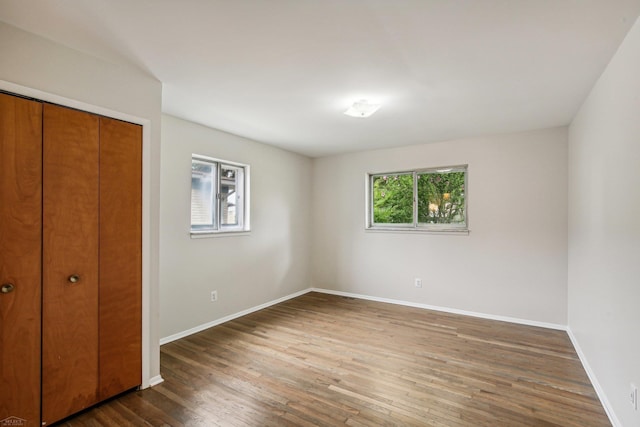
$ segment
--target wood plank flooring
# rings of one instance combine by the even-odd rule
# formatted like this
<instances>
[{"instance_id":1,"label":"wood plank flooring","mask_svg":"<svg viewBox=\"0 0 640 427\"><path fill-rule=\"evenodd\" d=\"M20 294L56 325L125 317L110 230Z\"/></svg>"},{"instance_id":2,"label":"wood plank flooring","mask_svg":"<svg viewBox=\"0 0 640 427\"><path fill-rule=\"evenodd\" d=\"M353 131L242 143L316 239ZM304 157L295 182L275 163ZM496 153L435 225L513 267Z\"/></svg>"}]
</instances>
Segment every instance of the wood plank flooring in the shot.
<instances>
[{"instance_id":1,"label":"wood plank flooring","mask_svg":"<svg viewBox=\"0 0 640 427\"><path fill-rule=\"evenodd\" d=\"M165 383L150 389L131 392L66 421L67 426L341 426L574 426L611 426L565 332L512 324L395 305L315 293L310 293L163 346L161 350L161 370Z\"/></svg>"}]
</instances>

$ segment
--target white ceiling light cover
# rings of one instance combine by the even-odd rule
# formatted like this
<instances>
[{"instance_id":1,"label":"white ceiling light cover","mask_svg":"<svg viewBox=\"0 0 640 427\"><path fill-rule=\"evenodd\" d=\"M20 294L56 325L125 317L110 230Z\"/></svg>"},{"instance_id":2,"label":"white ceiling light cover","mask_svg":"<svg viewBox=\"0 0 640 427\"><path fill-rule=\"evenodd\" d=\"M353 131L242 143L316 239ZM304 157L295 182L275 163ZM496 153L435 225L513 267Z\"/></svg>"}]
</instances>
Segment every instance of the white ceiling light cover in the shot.
<instances>
[{"instance_id":1,"label":"white ceiling light cover","mask_svg":"<svg viewBox=\"0 0 640 427\"><path fill-rule=\"evenodd\" d=\"M373 114L379 109L381 105L368 102L367 100L360 100L353 103L352 106L347 109L344 114L352 117L361 118L367 118Z\"/></svg>"}]
</instances>

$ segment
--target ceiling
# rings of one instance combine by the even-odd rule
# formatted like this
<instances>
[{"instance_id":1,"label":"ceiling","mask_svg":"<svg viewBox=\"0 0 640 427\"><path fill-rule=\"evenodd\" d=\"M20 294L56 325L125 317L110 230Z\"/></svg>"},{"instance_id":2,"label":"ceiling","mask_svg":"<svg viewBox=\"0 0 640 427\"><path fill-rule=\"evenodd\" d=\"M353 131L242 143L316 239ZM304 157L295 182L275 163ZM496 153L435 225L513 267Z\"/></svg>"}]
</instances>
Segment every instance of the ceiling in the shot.
<instances>
[{"instance_id":1,"label":"ceiling","mask_svg":"<svg viewBox=\"0 0 640 427\"><path fill-rule=\"evenodd\" d=\"M0 0L0 20L111 62L125 62L148 72L163 83L163 112L202 124L314 157L346 152L447 140L457 138L559 126L568 124L640 13L640 0ZM352 118L342 114L352 102L363 98L383 104L378 113L367 119Z\"/></svg>"}]
</instances>

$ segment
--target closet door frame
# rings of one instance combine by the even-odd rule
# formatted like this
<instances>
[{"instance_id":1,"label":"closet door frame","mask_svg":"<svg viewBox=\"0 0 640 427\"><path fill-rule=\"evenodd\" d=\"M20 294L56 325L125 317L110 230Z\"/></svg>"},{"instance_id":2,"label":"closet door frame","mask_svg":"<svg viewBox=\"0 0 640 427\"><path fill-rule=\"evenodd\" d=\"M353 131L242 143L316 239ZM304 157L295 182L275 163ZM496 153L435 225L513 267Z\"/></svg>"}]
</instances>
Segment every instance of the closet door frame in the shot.
<instances>
[{"instance_id":1,"label":"closet door frame","mask_svg":"<svg viewBox=\"0 0 640 427\"><path fill-rule=\"evenodd\" d=\"M159 373L159 356L160 338L157 334L158 320L152 316L151 306L157 309L157 265L154 266L152 261L158 259L157 238L153 237L157 234L157 215L152 215L152 206L151 197L154 187L152 183L151 131L152 125L149 119L123 112L118 111L51 93L6 81L0 79L0 90L7 93L73 108L107 117L141 125L143 129L142 134L142 363L142 389L162 383L163 380ZM157 375L151 376L152 370L158 371ZM159 176L156 172L155 181L159 182ZM157 206L154 212L159 212ZM152 234L153 228L156 232Z\"/></svg>"}]
</instances>

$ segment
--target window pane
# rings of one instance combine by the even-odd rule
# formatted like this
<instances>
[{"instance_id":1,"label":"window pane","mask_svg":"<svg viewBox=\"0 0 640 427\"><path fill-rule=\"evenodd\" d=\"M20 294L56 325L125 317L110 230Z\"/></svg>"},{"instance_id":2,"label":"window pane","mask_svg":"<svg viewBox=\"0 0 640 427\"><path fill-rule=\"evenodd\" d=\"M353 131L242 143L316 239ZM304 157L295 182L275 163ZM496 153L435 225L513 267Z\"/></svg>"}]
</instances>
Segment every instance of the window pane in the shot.
<instances>
[{"instance_id":1,"label":"window pane","mask_svg":"<svg viewBox=\"0 0 640 427\"><path fill-rule=\"evenodd\" d=\"M413 174L391 174L389 175L374 175L372 178L373 199L373 222L379 224L413 224Z\"/></svg>"},{"instance_id":2,"label":"window pane","mask_svg":"<svg viewBox=\"0 0 640 427\"><path fill-rule=\"evenodd\" d=\"M243 168L226 165L221 165L220 188L221 218L221 225L236 226L241 225L242 215L242 206L243 172Z\"/></svg>"},{"instance_id":3,"label":"window pane","mask_svg":"<svg viewBox=\"0 0 640 427\"><path fill-rule=\"evenodd\" d=\"M215 181L216 175L215 164L193 159L192 164L191 197L191 228L195 230L211 229L215 229L215 200L216 188Z\"/></svg>"},{"instance_id":4,"label":"window pane","mask_svg":"<svg viewBox=\"0 0 640 427\"><path fill-rule=\"evenodd\" d=\"M431 172L418 174L418 222L425 224L465 224L465 171L452 171L450 172Z\"/></svg>"}]
</instances>

